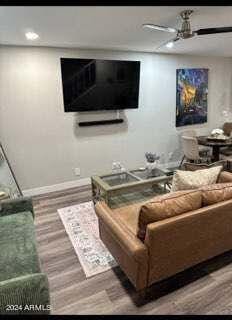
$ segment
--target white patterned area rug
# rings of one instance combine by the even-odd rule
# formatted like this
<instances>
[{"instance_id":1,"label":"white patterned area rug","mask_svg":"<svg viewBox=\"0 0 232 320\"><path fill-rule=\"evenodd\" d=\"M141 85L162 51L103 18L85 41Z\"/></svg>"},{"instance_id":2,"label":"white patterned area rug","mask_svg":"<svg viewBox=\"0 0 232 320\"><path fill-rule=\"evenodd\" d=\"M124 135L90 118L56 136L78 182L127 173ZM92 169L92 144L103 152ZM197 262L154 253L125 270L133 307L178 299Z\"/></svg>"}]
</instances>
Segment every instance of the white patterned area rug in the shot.
<instances>
[{"instance_id":1,"label":"white patterned area rug","mask_svg":"<svg viewBox=\"0 0 232 320\"><path fill-rule=\"evenodd\" d=\"M94 206L92 201L76 205L59 209L58 208L58 212L63 223L66 231L74 248L87 278L106 271L117 265L116 261L114 259L105 246L101 240L99 236L98 221L95 211Z\"/></svg>"}]
</instances>

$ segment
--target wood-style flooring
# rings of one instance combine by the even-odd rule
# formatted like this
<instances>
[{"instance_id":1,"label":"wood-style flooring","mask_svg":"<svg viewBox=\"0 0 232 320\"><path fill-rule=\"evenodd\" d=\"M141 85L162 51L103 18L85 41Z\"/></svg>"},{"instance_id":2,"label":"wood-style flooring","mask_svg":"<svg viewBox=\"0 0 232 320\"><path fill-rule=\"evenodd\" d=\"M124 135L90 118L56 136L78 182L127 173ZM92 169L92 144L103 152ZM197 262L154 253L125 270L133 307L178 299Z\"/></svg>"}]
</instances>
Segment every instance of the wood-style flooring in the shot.
<instances>
[{"instance_id":1,"label":"wood-style flooring","mask_svg":"<svg viewBox=\"0 0 232 320\"><path fill-rule=\"evenodd\" d=\"M42 269L48 276L50 287L52 310L52 314L179 314L232 314L232 251L203 263L158 284L153 285L149 290L147 300L142 300L134 290L128 279L119 267L88 279L87 280L57 212L57 209L91 200L91 192L90 187L86 186L43 195L34 198L35 219L38 248Z\"/></svg>"}]
</instances>

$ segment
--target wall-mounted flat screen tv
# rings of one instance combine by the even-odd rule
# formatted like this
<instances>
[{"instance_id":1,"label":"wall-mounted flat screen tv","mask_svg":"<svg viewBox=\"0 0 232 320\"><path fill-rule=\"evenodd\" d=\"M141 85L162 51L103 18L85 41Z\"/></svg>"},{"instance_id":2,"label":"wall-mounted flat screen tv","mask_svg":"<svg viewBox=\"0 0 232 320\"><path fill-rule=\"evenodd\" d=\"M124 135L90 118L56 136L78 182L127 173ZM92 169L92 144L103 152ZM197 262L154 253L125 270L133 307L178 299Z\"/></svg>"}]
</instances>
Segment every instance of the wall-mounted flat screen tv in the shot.
<instances>
[{"instance_id":1,"label":"wall-mounted flat screen tv","mask_svg":"<svg viewBox=\"0 0 232 320\"><path fill-rule=\"evenodd\" d=\"M81 59L61 58L61 68L63 91L64 108L66 112L97 111L95 110L113 110L134 108L138 108L140 69L140 61L134 61L109 60L87 59Z\"/></svg>"}]
</instances>

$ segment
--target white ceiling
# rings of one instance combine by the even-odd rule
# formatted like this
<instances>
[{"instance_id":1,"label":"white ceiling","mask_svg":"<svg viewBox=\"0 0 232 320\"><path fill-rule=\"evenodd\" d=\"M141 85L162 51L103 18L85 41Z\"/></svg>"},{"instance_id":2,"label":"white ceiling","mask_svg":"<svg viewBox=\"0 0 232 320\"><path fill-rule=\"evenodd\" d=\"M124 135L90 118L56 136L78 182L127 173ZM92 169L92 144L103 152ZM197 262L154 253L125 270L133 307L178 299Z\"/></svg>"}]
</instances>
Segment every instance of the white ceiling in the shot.
<instances>
[{"instance_id":1,"label":"white ceiling","mask_svg":"<svg viewBox=\"0 0 232 320\"><path fill-rule=\"evenodd\" d=\"M157 47L174 36L166 32L144 29L140 26L144 23L152 23L174 27L180 27L181 21L178 15L183 9L193 9L194 12L191 18L192 30L209 27L228 26L232 26L232 6L222 7L194 7L190 6L182 7L178 6L170 7L100 7L17 7L2 7L0 9L0 44L19 45L29 45L44 46L67 47L109 49L142 51L149 52L155 52ZM232 33L214 35L200 36L177 42L171 50L163 46L158 52L177 53L222 56L232 57ZM25 32L32 30L39 34L40 38L33 42L25 39Z\"/></svg>"}]
</instances>

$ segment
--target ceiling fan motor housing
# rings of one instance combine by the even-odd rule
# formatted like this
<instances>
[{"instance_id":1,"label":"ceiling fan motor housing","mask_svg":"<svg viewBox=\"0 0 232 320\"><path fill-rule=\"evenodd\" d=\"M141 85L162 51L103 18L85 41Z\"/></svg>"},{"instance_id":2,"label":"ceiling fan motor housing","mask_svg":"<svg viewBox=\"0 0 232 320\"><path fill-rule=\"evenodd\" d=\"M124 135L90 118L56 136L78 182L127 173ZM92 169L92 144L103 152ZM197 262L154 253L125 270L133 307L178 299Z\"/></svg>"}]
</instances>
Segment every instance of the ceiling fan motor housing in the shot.
<instances>
[{"instance_id":1,"label":"ceiling fan motor housing","mask_svg":"<svg viewBox=\"0 0 232 320\"><path fill-rule=\"evenodd\" d=\"M194 33L192 33L191 28L191 27L189 19L190 16L193 12L193 10L185 10L180 13L180 15L183 20L182 26L180 31L178 32L178 36L181 38L185 39L190 38L194 36Z\"/></svg>"}]
</instances>

